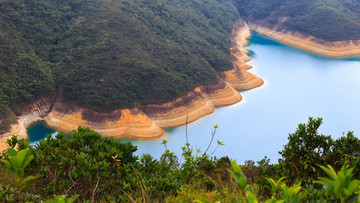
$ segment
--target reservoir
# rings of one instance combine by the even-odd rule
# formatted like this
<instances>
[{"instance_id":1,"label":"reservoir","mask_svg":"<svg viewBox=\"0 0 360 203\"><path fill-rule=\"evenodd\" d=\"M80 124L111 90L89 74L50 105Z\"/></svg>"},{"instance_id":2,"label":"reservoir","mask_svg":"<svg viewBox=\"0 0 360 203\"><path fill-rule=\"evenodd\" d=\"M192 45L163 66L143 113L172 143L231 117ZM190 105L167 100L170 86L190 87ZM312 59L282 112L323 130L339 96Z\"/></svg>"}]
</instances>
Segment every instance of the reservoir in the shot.
<instances>
[{"instance_id":1,"label":"reservoir","mask_svg":"<svg viewBox=\"0 0 360 203\"><path fill-rule=\"evenodd\" d=\"M243 100L235 105L217 108L213 114L202 118L192 123L188 124L187 129L188 140L194 150L199 149L204 153L211 139L211 134L214 125L218 125L213 144L208 153L212 153L217 144L216 140L223 142L224 146L220 146L213 155L217 157L226 156L236 160L239 164L243 164L245 160L259 161L266 156L274 163L280 157L278 153L287 142L288 135L296 130L298 124L307 122L309 117L323 117L323 123L319 130L321 134L330 135L335 139L350 131L354 131L356 137L360 137L360 61L355 59L334 59L317 56L270 40L255 34L250 40L251 44L246 48L252 51L253 60L247 63L255 67L248 71L265 80L264 86L248 91L242 91ZM165 136L157 140L146 141L142 140L129 140L138 146L137 155L148 153L158 159L166 148L160 144L164 138L168 141L167 148L181 156L181 147L186 143L186 126L167 130ZM28 131L31 141L43 139L44 135L37 137L31 132L32 128L40 128L34 124Z\"/></svg>"}]
</instances>

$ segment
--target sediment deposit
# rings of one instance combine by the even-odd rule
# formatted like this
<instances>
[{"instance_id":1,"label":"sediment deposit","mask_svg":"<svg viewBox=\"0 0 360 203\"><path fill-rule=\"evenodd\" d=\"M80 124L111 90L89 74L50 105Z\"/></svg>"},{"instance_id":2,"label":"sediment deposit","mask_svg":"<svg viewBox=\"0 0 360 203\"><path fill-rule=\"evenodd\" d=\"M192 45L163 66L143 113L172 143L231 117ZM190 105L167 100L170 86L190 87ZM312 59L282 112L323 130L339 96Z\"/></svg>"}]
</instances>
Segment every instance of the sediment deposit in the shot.
<instances>
[{"instance_id":1,"label":"sediment deposit","mask_svg":"<svg viewBox=\"0 0 360 203\"><path fill-rule=\"evenodd\" d=\"M49 127L59 131L68 132L76 129L80 126L88 127L98 132L104 136L110 136L118 138L126 137L137 139L147 139L158 138L164 135L164 128L169 128L187 124L213 112L215 107L231 105L241 101L242 97L236 90L242 90L254 88L263 84L263 80L246 71L252 67L245 63L252 59L246 54L250 53L243 47L248 43L246 39L251 35L249 28L245 25L241 25L235 24L232 36L233 45L231 48L231 58L234 64L233 69L220 73L220 78L218 83L198 87L187 94L173 101L162 104L146 105L140 109L136 108L132 109L121 109L106 113L101 113L62 102L55 99L51 100L41 101L29 106L19 118L17 123L11 126L11 131L3 135L0 141L0 150L7 148L5 141L15 134L19 135L19 138L27 138L26 129L32 123L39 121L45 121Z\"/></svg>"},{"instance_id":2,"label":"sediment deposit","mask_svg":"<svg viewBox=\"0 0 360 203\"><path fill-rule=\"evenodd\" d=\"M195 90L190 92L186 95L175 100L164 104L158 105L147 105L143 110L149 117L152 120L158 125L163 128L170 128L183 125L194 121L200 118L213 112L215 107L220 106L224 106L234 104L238 102L242 99L241 95L233 88L222 80L220 80L219 83L195 88Z\"/></svg>"},{"instance_id":3,"label":"sediment deposit","mask_svg":"<svg viewBox=\"0 0 360 203\"><path fill-rule=\"evenodd\" d=\"M27 106L24 110L22 115L18 117L17 123L11 125L9 132L6 133L0 136L0 151L8 147L6 143L5 143L7 139L9 139L14 135L18 135L18 139L27 139L27 132L26 128L30 126L33 123L43 120L48 114L51 111L53 99L47 99L41 99Z\"/></svg>"},{"instance_id":4,"label":"sediment deposit","mask_svg":"<svg viewBox=\"0 0 360 203\"><path fill-rule=\"evenodd\" d=\"M164 135L164 131L151 120L141 111L138 109L126 109L118 110L108 113L101 113L67 104L57 102L49 115L44 120L49 126L59 131L66 132L76 129L80 126L88 127L96 131L106 137L111 137L121 138L125 137L129 138L142 139L158 138Z\"/></svg>"},{"instance_id":5,"label":"sediment deposit","mask_svg":"<svg viewBox=\"0 0 360 203\"><path fill-rule=\"evenodd\" d=\"M231 50L231 58L233 62L233 69L219 73L225 81L229 83L232 87L239 91L244 90L252 89L253 88L258 87L264 84L264 81L260 78L246 71L252 68L252 66L245 63L252 59L247 55L248 51L244 48L248 43L247 39L251 36L250 28L246 25L239 25L235 24L232 34L233 45L230 50Z\"/></svg>"},{"instance_id":6,"label":"sediment deposit","mask_svg":"<svg viewBox=\"0 0 360 203\"><path fill-rule=\"evenodd\" d=\"M338 41L332 42L323 40L310 35L303 34L298 32L285 30L278 30L277 26L273 28L269 28L258 23L248 22L248 25L250 29L277 41L312 53L328 57L339 58L351 57L360 56L360 40Z\"/></svg>"}]
</instances>

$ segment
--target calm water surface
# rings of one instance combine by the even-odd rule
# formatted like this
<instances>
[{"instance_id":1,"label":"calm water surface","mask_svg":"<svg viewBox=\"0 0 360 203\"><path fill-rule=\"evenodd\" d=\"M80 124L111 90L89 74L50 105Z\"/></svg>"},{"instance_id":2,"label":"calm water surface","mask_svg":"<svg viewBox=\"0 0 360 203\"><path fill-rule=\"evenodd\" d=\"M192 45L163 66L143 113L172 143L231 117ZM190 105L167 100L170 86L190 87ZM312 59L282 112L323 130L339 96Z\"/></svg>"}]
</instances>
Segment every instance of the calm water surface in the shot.
<instances>
[{"instance_id":1,"label":"calm water surface","mask_svg":"<svg viewBox=\"0 0 360 203\"><path fill-rule=\"evenodd\" d=\"M189 141L194 148L204 151L210 141L212 128L216 123L219 127L214 138L223 142L225 146L219 147L213 155L218 157L227 155L241 164L246 160L253 160L258 161L266 156L274 162L280 157L278 153L287 142L288 134L295 131L298 124L307 122L309 116L314 117L322 117L324 122L320 129L320 133L330 135L334 138L340 137L343 132L354 131L355 136L360 137L360 61L352 59L331 59L318 56L295 49L264 38L256 34L251 40L251 44L246 48L252 51L253 60L248 63L255 67L249 71L264 79L265 83L262 87L247 91L242 91L243 101L232 106L217 108L214 113L188 125L188 133ZM138 148L137 154L149 153L156 158L160 157L165 148L160 144L163 139L168 140L167 147L179 155L181 154L181 148L186 141L185 134L185 126L166 130L166 136L158 140L146 141L131 140ZM215 147L215 143L209 151L211 153ZM34 136L30 133L30 138Z\"/></svg>"},{"instance_id":2,"label":"calm water surface","mask_svg":"<svg viewBox=\"0 0 360 203\"><path fill-rule=\"evenodd\" d=\"M39 140L45 139L47 134L51 134L54 135L58 132L46 126L47 125L43 122L39 122L31 125L27 130L27 132L29 136L29 140L31 144L35 144L38 143Z\"/></svg>"}]
</instances>

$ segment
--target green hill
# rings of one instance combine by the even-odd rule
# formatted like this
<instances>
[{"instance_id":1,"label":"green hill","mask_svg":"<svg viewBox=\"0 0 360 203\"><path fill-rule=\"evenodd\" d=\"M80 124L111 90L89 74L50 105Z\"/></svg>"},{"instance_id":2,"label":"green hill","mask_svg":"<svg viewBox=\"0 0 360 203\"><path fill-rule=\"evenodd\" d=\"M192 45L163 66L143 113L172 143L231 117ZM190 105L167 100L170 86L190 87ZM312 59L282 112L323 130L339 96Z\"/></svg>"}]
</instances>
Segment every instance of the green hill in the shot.
<instances>
[{"instance_id":1,"label":"green hill","mask_svg":"<svg viewBox=\"0 0 360 203\"><path fill-rule=\"evenodd\" d=\"M330 41L337 40L360 39L360 2L353 0L332 0L290 1L240 0L189 0L185 1L167 0L41 0L34 1L18 0L0 0L0 131L6 129L22 111L25 105L44 96L58 95L63 100L99 111L110 111L115 109L132 107L152 103L166 102L183 95L197 86L217 82L218 78L217 71L229 70L232 66L229 55L231 46L230 35L234 23L241 17L248 20L261 20L270 25L278 23L279 19L288 19L279 27L306 33Z\"/></svg>"},{"instance_id":2,"label":"green hill","mask_svg":"<svg viewBox=\"0 0 360 203\"><path fill-rule=\"evenodd\" d=\"M279 0L274 0L270 1L266 0L234 0L236 6L241 14L242 18L252 21L257 20L263 20L265 24L272 26L279 23L280 19L286 19L278 29L286 29L312 35L318 38L330 41L348 40L355 39L360 39L360 1L356 0L289 0L285 1Z\"/></svg>"},{"instance_id":3,"label":"green hill","mask_svg":"<svg viewBox=\"0 0 360 203\"><path fill-rule=\"evenodd\" d=\"M104 111L151 103L159 103L169 101L184 94L199 85L217 82L218 78L216 71L227 70L232 67L229 55L230 35L234 22L239 19L236 8L229 2L213 0L190 0L186 1L166 0L124 0L120 1L102 0L97 1L83 0L46 1L2 0L0 4L0 109L3 120L2 128L14 120L14 113L19 114L23 105L42 96L58 93L63 100L97 110Z\"/></svg>"}]
</instances>

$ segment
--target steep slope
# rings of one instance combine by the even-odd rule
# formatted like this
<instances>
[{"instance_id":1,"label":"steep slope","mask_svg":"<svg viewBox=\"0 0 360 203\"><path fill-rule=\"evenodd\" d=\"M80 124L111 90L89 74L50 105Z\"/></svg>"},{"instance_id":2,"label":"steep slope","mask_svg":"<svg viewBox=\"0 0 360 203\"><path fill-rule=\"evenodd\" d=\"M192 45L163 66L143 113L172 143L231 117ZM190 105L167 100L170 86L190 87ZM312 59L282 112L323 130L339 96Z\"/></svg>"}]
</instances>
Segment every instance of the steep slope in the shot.
<instances>
[{"instance_id":1,"label":"steep slope","mask_svg":"<svg viewBox=\"0 0 360 203\"><path fill-rule=\"evenodd\" d=\"M278 37L278 31L291 31L290 35L296 34L296 41L307 41L311 46L323 44L326 50L332 45L330 52L348 50L351 55L359 53L360 41L353 41L360 38L360 3L356 0L304 0L274 1L256 0L189 0L185 1L169 0L44 0L31 1L23 0L0 0L0 134L7 132L11 123L15 122L17 117L23 113L25 107L40 99L57 100L73 105L103 113L109 113L118 109L133 108L145 109L150 105L158 105L165 104L187 94L198 86L219 84L220 76L236 89L248 89L262 84L262 80L246 72L249 67L245 63L248 59L242 45L231 48L231 33L235 22L241 17L249 22L255 22L249 28L258 31L265 27L272 36ZM284 32L281 39L286 39L288 32ZM342 58L344 55L334 53ZM240 37L243 42L246 37Z\"/></svg>"},{"instance_id":2,"label":"steep slope","mask_svg":"<svg viewBox=\"0 0 360 203\"><path fill-rule=\"evenodd\" d=\"M279 26L276 28L279 30L285 29L299 32L304 34L311 35L317 38L328 41L359 40L360 38L360 2L356 0L290 0L286 1L276 0L271 1L263 0L234 0L236 6L241 14L242 18L252 22L258 21L257 22L269 27Z\"/></svg>"},{"instance_id":3,"label":"steep slope","mask_svg":"<svg viewBox=\"0 0 360 203\"><path fill-rule=\"evenodd\" d=\"M2 0L0 4L0 115L0 129L5 130L15 119L15 115L20 115L24 106L42 97L56 95L64 101L99 111L110 111L121 108L138 107L146 104L167 102L186 94L197 86L219 82L216 71L224 71L232 68L229 49L231 45L230 36L233 24L239 17L235 8L229 1L205 0L198 1L152 0L125 0L121 1L109 0L46 1Z\"/></svg>"}]
</instances>

